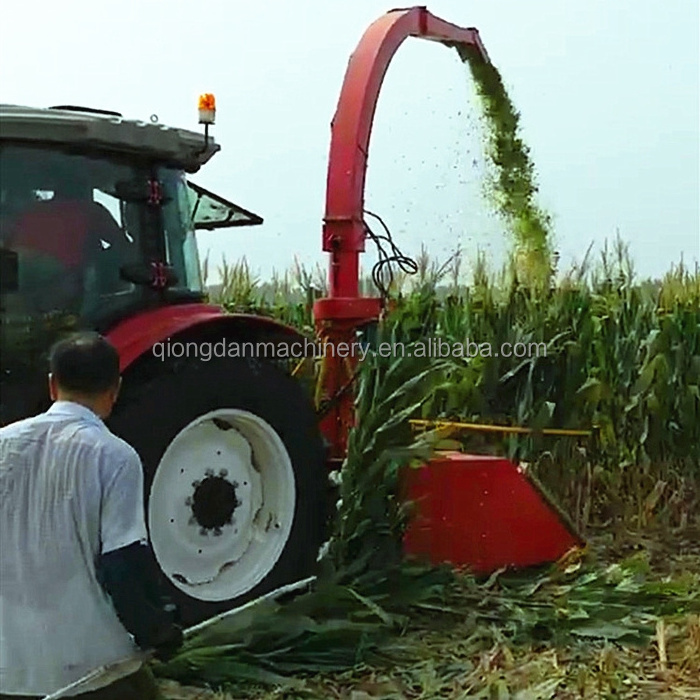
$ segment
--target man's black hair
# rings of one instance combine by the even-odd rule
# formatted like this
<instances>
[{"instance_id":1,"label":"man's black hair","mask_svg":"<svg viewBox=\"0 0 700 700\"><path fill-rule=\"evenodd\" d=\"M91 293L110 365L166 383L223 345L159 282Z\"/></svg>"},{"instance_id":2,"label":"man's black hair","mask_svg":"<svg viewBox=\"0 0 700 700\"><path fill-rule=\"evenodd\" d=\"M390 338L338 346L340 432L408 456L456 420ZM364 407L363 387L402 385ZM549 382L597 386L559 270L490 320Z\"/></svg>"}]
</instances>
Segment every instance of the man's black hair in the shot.
<instances>
[{"instance_id":1,"label":"man's black hair","mask_svg":"<svg viewBox=\"0 0 700 700\"><path fill-rule=\"evenodd\" d=\"M120 378L119 354L112 344L96 332L79 332L59 341L52 347L50 357L50 371L59 386L62 390L88 396L98 395L116 386Z\"/></svg>"}]
</instances>

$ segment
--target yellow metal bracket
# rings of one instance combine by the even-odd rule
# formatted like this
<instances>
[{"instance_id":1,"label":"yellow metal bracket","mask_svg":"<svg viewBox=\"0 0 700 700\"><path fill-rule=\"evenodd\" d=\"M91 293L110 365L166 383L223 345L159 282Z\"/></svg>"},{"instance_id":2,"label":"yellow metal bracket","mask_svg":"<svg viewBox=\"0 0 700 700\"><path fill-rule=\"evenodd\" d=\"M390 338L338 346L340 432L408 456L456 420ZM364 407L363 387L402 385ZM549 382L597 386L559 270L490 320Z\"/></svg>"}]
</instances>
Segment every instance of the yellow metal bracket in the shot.
<instances>
[{"instance_id":1,"label":"yellow metal bracket","mask_svg":"<svg viewBox=\"0 0 700 700\"><path fill-rule=\"evenodd\" d=\"M450 421L428 420L423 420L413 419L408 422L415 428L425 428L467 430L482 432L523 434L537 434L548 435L567 436L590 437L594 431L587 430L557 429L553 428L537 430L537 429L518 426L510 426L487 424L454 422Z\"/></svg>"}]
</instances>

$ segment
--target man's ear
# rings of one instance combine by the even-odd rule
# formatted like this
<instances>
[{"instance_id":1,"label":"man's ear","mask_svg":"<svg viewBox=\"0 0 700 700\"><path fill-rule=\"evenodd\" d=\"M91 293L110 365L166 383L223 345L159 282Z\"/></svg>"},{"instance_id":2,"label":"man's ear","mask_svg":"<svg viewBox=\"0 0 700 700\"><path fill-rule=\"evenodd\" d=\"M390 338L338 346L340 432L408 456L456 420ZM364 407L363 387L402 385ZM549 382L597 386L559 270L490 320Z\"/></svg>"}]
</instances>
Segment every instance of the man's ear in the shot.
<instances>
[{"instance_id":1,"label":"man's ear","mask_svg":"<svg viewBox=\"0 0 700 700\"><path fill-rule=\"evenodd\" d=\"M57 401L58 391L57 383L54 376L50 372L48 376L49 391L50 397L52 401Z\"/></svg>"}]
</instances>

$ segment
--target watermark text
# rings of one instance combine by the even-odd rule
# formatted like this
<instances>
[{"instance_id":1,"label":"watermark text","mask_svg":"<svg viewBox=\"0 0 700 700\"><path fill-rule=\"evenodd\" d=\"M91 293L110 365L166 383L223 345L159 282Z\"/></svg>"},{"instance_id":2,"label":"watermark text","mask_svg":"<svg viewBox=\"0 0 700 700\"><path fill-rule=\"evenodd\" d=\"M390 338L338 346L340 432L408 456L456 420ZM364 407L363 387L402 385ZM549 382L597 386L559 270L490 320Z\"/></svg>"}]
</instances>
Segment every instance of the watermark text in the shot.
<instances>
[{"instance_id":1,"label":"watermark text","mask_svg":"<svg viewBox=\"0 0 700 700\"><path fill-rule=\"evenodd\" d=\"M162 361L173 358L198 359L207 362L213 359L247 357L273 359L293 359L335 357L343 359L354 358L364 361L372 349L369 344L360 342L340 342L336 343L306 339L302 341L284 342L260 341L238 341L223 339L217 342L173 341L157 342L152 349L154 356ZM467 339L463 342L451 342L441 338L430 338L409 343L398 342L394 343L384 342L378 343L374 349L379 357L469 358L478 357L512 357L517 358L546 357L547 345L543 342L493 344L485 342L479 343Z\"/></svg>"}]
</instances>

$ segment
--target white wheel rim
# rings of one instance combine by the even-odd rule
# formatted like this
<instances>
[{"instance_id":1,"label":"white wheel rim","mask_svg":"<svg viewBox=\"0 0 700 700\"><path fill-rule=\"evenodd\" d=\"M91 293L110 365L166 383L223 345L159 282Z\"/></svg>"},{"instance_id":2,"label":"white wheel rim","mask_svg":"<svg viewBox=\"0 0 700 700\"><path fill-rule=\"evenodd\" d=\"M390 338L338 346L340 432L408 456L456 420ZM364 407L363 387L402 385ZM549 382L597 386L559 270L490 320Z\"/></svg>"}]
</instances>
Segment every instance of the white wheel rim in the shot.
<instances>
[{"instance_id":1,"label":"white wheel rim","mask_svg":"<svg viewBox=\"0 0 700 700\"><path fill-rule=\"evenodd\" d=\"M148 510L149 533L154 553L163 572L175 586L193 598L211 602L228 600L247 593L264 579L275 566L289 538L294 518L296 496L294 475L290 458L284 444L274 429L260 417L246 411L235 409L221 409L201 416L185 427L168 446L158 466L151 487Z\"/></svg>"}]
</instances>

